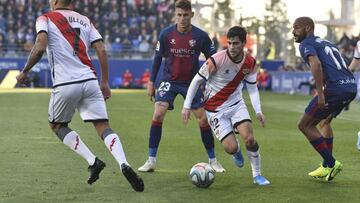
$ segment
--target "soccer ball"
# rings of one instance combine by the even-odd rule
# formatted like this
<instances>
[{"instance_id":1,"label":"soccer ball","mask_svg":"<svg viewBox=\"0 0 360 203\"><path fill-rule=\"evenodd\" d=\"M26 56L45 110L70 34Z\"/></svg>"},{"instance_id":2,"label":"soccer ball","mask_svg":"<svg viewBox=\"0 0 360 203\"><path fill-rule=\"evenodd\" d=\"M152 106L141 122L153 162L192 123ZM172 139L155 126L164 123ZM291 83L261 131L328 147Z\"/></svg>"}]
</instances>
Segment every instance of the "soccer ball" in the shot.
<instances>
[{"instance_id":1,"label":"soccer ball","mask_svg":"<svg viewBox=\"0 0 360 203\"><path fill-rule=\"evenodd\" d=\"M196 163L191 169L189 175L191 182L196 186L200 188L206 188L210 186L214 181L215 177L215 172L208 163Z\"/></svg>"}]
</instances>

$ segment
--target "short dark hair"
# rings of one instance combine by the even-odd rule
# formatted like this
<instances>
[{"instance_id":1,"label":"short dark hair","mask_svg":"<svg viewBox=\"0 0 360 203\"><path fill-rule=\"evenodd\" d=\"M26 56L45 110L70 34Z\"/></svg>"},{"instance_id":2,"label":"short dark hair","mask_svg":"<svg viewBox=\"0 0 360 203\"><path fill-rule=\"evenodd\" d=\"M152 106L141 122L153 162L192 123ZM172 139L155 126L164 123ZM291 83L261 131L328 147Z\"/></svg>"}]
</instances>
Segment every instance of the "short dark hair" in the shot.
<instances>
[{"instance_id":1,"label":"short dark hair","mask_svg":"<svg viewBox=\"0 0 360 203\"><path fill-rule=\"evenodd\" d=\"M301 17L300 17L295 20L295 22L296 22L304 26L308 26L312 29L316 28L315 27L314 20L313 22L312 18L305 16Z\"/></svg>"},{"instance_id":2,"label":"short dark hair","mask_svg":"<svg viewBox=\"0 0 360 203\"><path fill-rule=\"evenodd\" d=\"M246 41L247 31L246 32L245 28L238 26L233 26L235 27L231 27L228 31L227 36L228 40L230 38L234 38L234 37L238 36L241 42L245 42Z\"/></svg>"},{"instance_id":3,"label":"short dark hair","mask_svg":"<svg viewBox=\"0 0 360 203\"><path fill-rule=\"evenodd\" d=\"M177 0L175 4L175 8L179 8L184 10L186 11L190 10L191 11L192 9L191 2L187 0Z\"/></svg>"}]
</instances>

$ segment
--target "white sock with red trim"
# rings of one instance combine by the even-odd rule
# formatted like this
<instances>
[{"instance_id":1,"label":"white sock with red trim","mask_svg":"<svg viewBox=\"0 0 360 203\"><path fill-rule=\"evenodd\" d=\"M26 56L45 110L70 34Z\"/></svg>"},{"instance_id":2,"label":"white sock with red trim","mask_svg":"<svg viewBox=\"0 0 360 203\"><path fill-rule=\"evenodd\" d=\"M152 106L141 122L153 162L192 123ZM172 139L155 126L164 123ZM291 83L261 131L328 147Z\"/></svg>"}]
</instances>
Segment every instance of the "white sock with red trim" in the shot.
<instances>
[{"instance_id":1,"label":"white sock with red trim","mask_svg":"<svg viewBox=\"0 0 360 203\"><path fill-rule=\"evenodd\" d=\"M66 135L65 136L63 140L63 143L82 157L87 160L87 161L89 165L93 165L96 157L82 141L80 137L75 131L71 131Z\"/></svg>"},{"instance_id":2,"label":"white sock with red trim","mask_svg":"<svg viewBox=\"0 0 360 203\"><path fill-rule=\"evenodd\" d=\"M126 165L130 165L129 164L126 159L124 151L120 140L117 134L113 133L111 134L109 134L105 137L104 142L106 146L118 163L120 167L124 162Z\"/></svg>"}]
</instances>

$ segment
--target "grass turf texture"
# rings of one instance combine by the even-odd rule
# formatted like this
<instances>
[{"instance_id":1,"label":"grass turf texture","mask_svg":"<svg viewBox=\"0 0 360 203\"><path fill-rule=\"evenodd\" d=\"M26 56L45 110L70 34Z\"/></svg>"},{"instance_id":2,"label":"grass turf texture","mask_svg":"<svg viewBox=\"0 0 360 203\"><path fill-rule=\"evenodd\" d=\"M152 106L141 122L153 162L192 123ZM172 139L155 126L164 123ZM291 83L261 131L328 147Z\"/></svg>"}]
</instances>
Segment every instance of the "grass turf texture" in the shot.
<instances>
[{"instance_id":1,"label":"grass turf texture","mask_svg":"<svg viewBox=\"0 0 360 203\"><path fill-rule=\"evenodd\" d=\"M188 178L189 169L197 162L207 162L207 155L202 145L198 128L194 119L185 127L181 120L181 111L183 99L179 96L176 101L174 111L169 111L163 126L163 134L158 153L157 170L153 173L140 173L145 183L145 191L141 193L133 192L129 184L122 175L116 162L107 150L91 124L83 123L77 113L69 126L80 134L82 139L94 153L106 162L107 166L96 183L90 187L86 182L88 175L86 161L62 144L49 128L47 121L47 107L50 94L46 91L42 93L0 93L0 152L1 156L0 163L0 202L220 202L359 202L360 174L360 152L355 149L357 131L360 130L360 111L359 104L353 103L348 111L341 114L333 123L335 136L334 145L334 156L344 164L344 170L331 182L321 182L310 177L306 174L317 167L321 159L297 128L297 122L310 97L265 93L261 93L263 111L267 120L266 128L262 129L253 114L251 104L249 109L253 118L254 132L260 146L262 157L262 172L273 184L265 187L259 187L252 184L250 165L246 155L244 168L239 169L233 164L231 156L225 153L219 141L215 140L217 158L228 172L221 174L217 174L213 185L206 190L194 187ZM153 107L147 96L145 91L115 93L107 103L112 128L120 135L128 160L135 170L147 159L148 135ZM244 146L241 142L244 155Z\"/></svg>"}]
</instances>

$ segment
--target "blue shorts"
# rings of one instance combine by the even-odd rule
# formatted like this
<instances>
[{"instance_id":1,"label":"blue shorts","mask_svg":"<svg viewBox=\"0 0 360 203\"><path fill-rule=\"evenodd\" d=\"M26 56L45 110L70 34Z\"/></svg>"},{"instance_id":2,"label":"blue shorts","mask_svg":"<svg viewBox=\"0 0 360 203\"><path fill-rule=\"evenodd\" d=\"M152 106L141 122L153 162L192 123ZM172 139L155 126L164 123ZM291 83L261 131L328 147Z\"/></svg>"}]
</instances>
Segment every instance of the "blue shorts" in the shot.
<instances>
[{"instance_id":1,"label":"blue shorts","mask_svg":"<svg viewBox=\"0 0 360 203\"><path fill-rule=\"evenodd\" d=\"M335 118L343 109L346 106L355 98L356 94L357 93L347 92L340 92L334 93L324 92L325 99L325 103L329 104L328 105L328 109L320 110L318 107L318 96L315 96L310 102L305 110L305 113L316 118L324 119L328 117L330 115Z\"/></svg>"},{"instance_id":2,"label":"blue shorts","mask_svg":"<svg viewBox=\"0 0 360 203\"><path fill-rule=\"evenodd\" d=\"M173 110L174 108L174 101L177 95L180 94L182 95L184 99L185 99L189 86L189 84L179 83L169 82L165 82L165 81L160 83L159 87L156 92L155 101L161 101L169 103L169 107L168 110ZM191 109L197 109L203 106L203 94L200 88L199 88L193 100L191 107Z\"/></svg>"}]
</instances>

